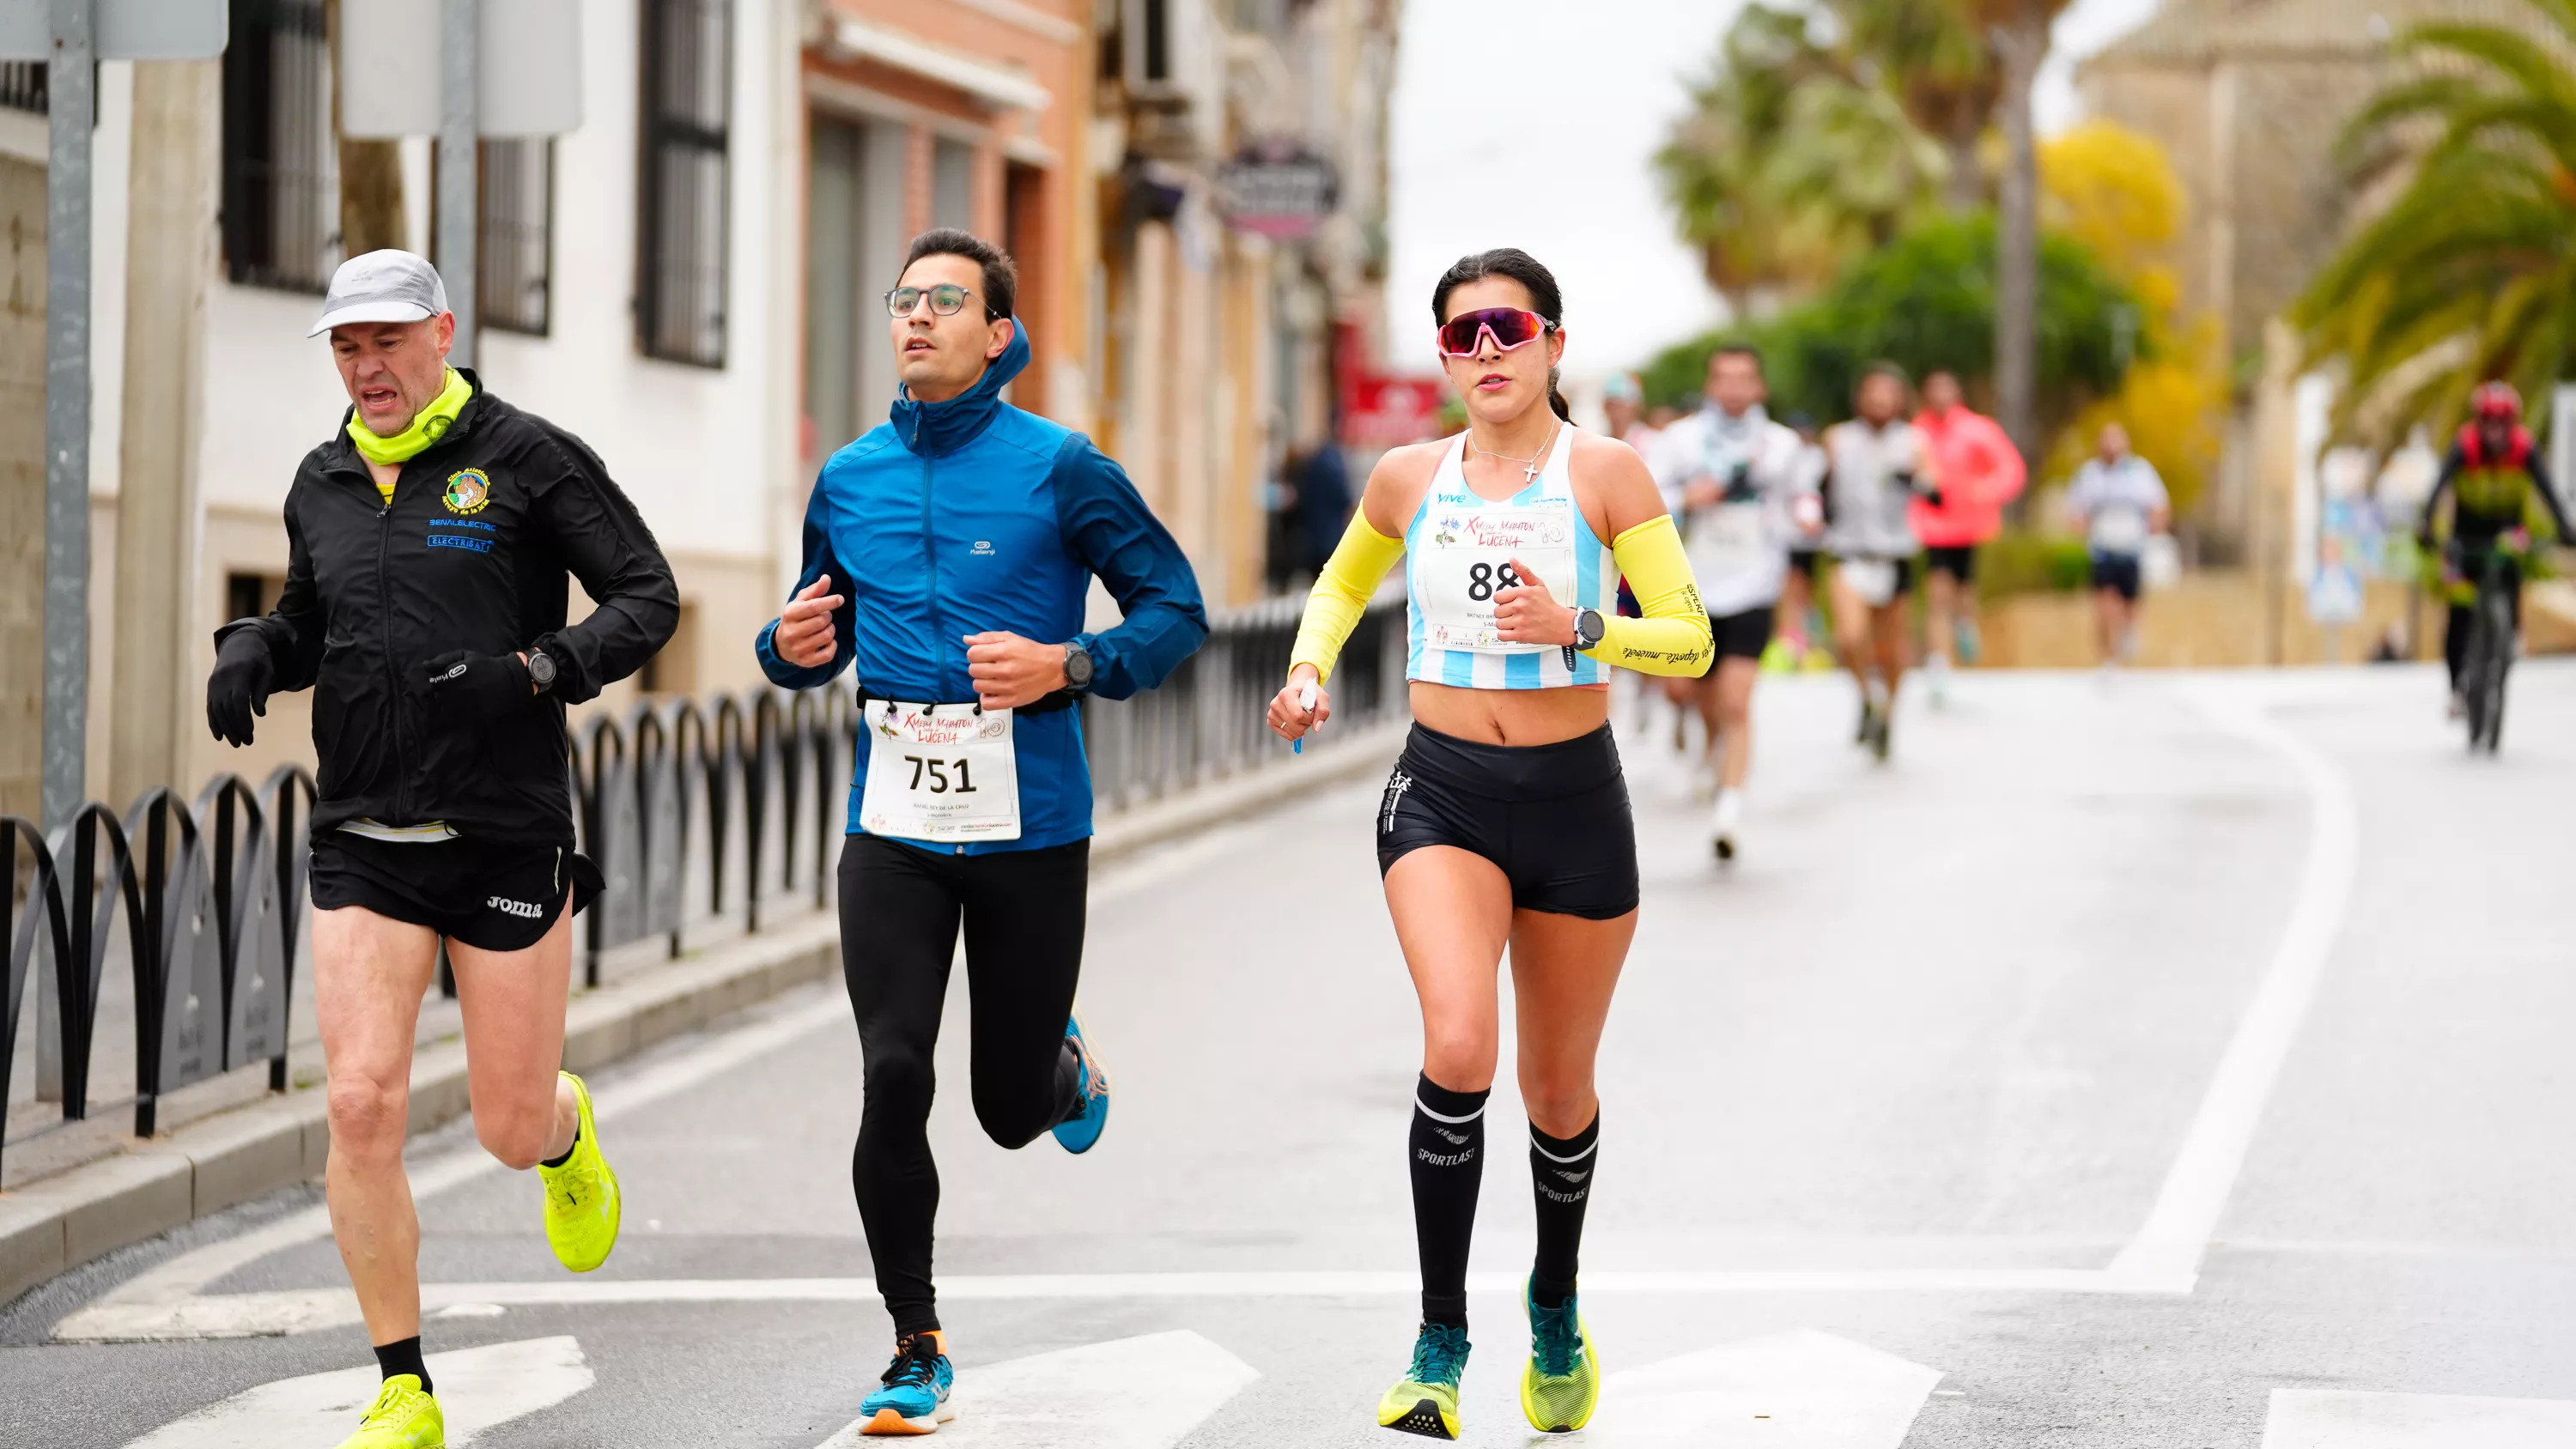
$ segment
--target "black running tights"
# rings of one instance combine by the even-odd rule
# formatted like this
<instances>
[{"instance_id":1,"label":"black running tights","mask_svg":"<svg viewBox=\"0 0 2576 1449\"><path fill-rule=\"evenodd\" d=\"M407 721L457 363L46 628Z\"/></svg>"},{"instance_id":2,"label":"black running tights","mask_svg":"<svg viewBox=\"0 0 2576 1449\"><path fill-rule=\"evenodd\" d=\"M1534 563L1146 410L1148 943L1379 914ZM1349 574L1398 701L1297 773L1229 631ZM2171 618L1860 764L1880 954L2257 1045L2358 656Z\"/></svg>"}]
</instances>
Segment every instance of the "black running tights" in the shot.
<instances>
[{"instance_id":1,"label":"black running tights","mask_svg":"<svg viewBox=\"0 0 2576 1449\"><path fill-rule=\"evenodd\" d=\"M1018 1149L1065 1119L1079 1106L1078 1069L1064 1037L1080 967L1085 920L1088 840L1034 850L959 856L854 833L846 838L838 872L843 965L864 1053L864 1107L852 1168L855 1190L877 1283L899 1336L937 1328L931 1247L940 1186L926 1131L934 1087L933 1061L951 965L962 924L967 963L973 1105L980 1124L996 1144Z\"/></svg>"}]
</instances>

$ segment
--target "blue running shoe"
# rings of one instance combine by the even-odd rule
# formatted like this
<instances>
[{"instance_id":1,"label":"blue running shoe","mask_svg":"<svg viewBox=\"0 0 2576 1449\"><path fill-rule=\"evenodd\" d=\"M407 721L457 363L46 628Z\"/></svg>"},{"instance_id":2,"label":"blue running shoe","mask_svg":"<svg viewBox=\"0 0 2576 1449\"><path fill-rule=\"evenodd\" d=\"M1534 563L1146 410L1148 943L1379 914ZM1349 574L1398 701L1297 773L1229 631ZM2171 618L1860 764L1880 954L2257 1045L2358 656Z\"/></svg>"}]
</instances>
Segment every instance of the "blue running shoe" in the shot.
<instances>
[{"instance_id":1,"label":"blue running shoe","mask_svg":"<svg viewBox=\"0 0 2576 1449\"><path fill-rule=\"evenodd\" d=\"M955 1373L944 1348L944 1332L933 1330L900 1337L893 1361L882 1376L882 1387L862 1401L860 1433L869 1436L928 1435L957 1416L950 1403Z\"/></svg>"},{"instance_id":2,"label":"blue running shoe","mask_svg":"<svg viewBox=\"0 0 2576 1449\"><path fill-rule=\"evenodd\" d=\"M1056 1125L1052 1130L1059 1143L1070 1153L1083 1154L1096 1144L1105 1128L1111 1101L1111 1089L1108 1074L1090 1050L1077 1014L1068 1021L1065 1042L1077 1056L1082 1107L1076 1115Z\"/></svg>"}]
</instances>

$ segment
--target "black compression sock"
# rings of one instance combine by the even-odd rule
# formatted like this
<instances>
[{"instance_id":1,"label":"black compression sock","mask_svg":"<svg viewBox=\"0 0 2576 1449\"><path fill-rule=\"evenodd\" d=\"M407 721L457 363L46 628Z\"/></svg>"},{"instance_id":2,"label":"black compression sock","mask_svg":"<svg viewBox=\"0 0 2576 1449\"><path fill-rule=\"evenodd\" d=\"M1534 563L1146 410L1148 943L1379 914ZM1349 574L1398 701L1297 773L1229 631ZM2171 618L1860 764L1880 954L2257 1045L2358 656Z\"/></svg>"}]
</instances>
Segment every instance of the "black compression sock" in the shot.
<instances>
[{"instance_id":1,"label":"black compression sock","mask_svg":"<svg viewBox=\"0 0 2576 1449\"><path fill-rule=\"evenodd\" d=\"M1532 1288L1532 1300L1544 1308L1559 1308L1575 1290L1582 1228L1597 1154L1599 1119L1597 1111L1592 1122L1570 1138L1551 1138L1532 1124L1530 1157L1537 1222L1537 1249Z\"/></svg>"},{"instance_id":2,"label":"black compression sock","mask_svg":"<svg viewBox=\"0 0 2576 1449\"><path fill-rule=\"evenodd\" d=\"M418 1377L423 1392L431 1392L431 1380L424 1361L421 1337L416 1335L397 1342L374 1346L384 1380L404 1373Z\"/></svg>"},{"instance_id":3,"label":"black compression sock","mask_svg":"<svg viewBox=\"0 0 2576 1449\"><path fill-rule=\"evenodd\" d=\"M1466 1270L1483 1165L1484 1111L1490 1090L1467 1093L1442 1088L1425 1075L1418 1078L1416 1104L1411 1124L1409 1158L1422 1284L1423 1321L1464 1327L1466 1323Z\"/></svg>"},{"instance_id":4,"label":"black compression sock","mask_svg":"<svg viewBox=\"0 0 2576 1449\"><path fill-rule=\"evenodd\" d=\"M564 1167L577 1149L581 1139L577 1121L574 1137L562 1155L552 1159L541 1162L540 1166L551 1169Z\"/></svg>"}]
</instances>

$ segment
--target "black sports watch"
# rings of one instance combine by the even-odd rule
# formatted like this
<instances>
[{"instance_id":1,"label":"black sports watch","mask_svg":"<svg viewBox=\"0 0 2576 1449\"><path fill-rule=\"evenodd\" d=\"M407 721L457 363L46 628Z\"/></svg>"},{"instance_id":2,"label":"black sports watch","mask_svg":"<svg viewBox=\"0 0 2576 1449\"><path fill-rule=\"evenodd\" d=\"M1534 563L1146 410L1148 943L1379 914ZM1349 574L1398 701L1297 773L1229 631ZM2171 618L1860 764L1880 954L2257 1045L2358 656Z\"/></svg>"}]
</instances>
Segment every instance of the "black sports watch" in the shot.
<instances>
[{"instance_id":1,"label":"black sports watch","mask_svg":"<svg viewBox=\"0 0 2576 1449\"><path fill-rule=\"evenodd\" d=\"M1606 621L1600 611L1588 607L1575 610L1574 626L1577 637L1576 649L1587 652L1597 647L1606 637Z\"/></svg>"},{"instance_id":2,"label":"black sports watch","mask_svg":"<svg viewBox=\"0 0 2576 1449\"><path fill-rule=\"evenodd\" d=\"M1095 664L1086 649L1079 642L1067 642L1064 670L1068 688L1076 692L1087 690L1094 679Z\"/></svg>"},{"instance_id":3,"label":"black sports watch","mask_svg":"<svg viewBox=\"0 0 2576 1449\"><path fill-rule=\"evenodd\" d=\"M540 651L532 649L527 652L527 666L531 680L537 692L542 693L550 689L558 677L558 667L552 659Z\"/></svg>"}]
</instances>

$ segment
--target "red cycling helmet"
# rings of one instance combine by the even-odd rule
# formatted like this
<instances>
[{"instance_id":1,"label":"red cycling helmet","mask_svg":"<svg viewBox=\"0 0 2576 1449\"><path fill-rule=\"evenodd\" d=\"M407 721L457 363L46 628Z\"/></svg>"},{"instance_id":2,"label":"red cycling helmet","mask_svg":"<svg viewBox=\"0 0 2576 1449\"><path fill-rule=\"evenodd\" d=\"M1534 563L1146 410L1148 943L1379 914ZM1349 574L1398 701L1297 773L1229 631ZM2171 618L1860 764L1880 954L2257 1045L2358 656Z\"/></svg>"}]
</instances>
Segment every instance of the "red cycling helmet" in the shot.
<instances>
[{"instance_id":1,"label":"red cycling helmet","mask_svg":"<svg viewBox=\"0 0 2576 1449\"><path fill-rule=\"evenodd\" d=\"M2471 397L2471 412L2478 420L2518 421L2522 413L2522 401L2517 391L2504 381L2489 381L2479 386Z\"/></svg>"}]
</instances>

